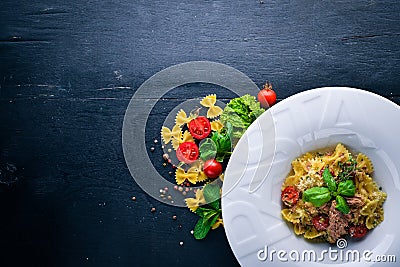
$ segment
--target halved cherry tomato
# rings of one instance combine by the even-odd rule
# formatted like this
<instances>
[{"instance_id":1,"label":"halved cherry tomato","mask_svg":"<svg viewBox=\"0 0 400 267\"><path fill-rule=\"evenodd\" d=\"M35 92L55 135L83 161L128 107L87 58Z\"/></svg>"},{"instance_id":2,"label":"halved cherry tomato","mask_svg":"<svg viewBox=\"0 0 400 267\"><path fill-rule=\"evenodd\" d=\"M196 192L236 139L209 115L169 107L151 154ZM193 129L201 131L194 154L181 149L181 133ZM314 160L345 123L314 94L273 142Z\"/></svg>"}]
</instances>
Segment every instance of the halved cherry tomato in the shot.
<instances>
[{"instance_id":1,"label":"halved cherry tomato","mask_svg":"<svg viewBox=\"0 0 400 267\"><path fill-rule=\"evenodd\" d=\"M321 231L326 230L329 225L329 218L327 216L319 215L312 218L312 222L315 228L319 231Z\"/></svg>"},{"instance_id":2,"label":"halved cherry tomato","mask_svg":"<svg viewBox=\"0 0 400 267\"><path fill-rule=\"evenodd\" d=\"M213 179L218 177L221 175L222 171L222 167L221 163L220 163L214 159L210 159L205 162L203 168L204 174L208 177Z\"/></svg>"},{"instance_id":3,"label":"halved cherry tomato","mask_svg":"<svg viewBox=\"0 0 400 267\"><path fill-rule=\"evenodd\" d=\"M281 194L281 198L284 204L290 207L296 204L298 200L299 196L299 192L292 186L288 186L283 190Z\"/></svg>"},{"instance_id":4,"label":"halved cherry tomato","mask_svg":"<svg viewBox=\"0 0 400 267\"><path fill-rule=\"evenodd\" d=\"M349 228L349 233L352 238L359 238L363 237L367 234L368 230L368 228L363 224L359 225L355 225Z\"/></svg>"},{"instance_id":5,"label":"halved cherry tomato","mask_svg":"<svg viewBox=\"0 0 400 267\"><path fill-rule=\"evenodd\" d=\"M200 140L205 138L210 134L211 130L211 126L210 122L206 117L202 116L198 116L197 118L191 120L188 124L189 131L193 137Z\"/></svg>"},{"instance_id":6,"label":"halved cherry tomato","mask_svg":"<svg viewBox=\"0 0 400 267\"><path fill-rule=\"evenodd\" d=\"M177 150L176 151L176 155L179 161L189 164L192 163L198 159L199 154L199 150L197 144L193 142L185 142L181 144L180 144Z\"/></svg>"}]
</instances>

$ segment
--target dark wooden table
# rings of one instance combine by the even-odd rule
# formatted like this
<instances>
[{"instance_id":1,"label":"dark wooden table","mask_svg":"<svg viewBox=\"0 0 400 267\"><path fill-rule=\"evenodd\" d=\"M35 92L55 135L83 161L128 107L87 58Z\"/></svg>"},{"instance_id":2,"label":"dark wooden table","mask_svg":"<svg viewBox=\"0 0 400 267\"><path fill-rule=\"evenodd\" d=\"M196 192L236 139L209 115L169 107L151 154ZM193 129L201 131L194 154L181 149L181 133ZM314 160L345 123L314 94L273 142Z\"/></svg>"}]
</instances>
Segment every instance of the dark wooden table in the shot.
<instances>
[{"instance_id":1,"label":"dark wooden table","mask_svg":"<svg viewBox=\"0 0 400 267\"><path fill-rule=\"evenodd\" d=\"M206 60L224 63L245 73L260 87L267 79L272 82L280 99L311 88L326 86L343 86L356 87L377 93L400 104L400 2L395 0L322 1L318 0L300 1L142 1L51 1L3 0L0 4L0 153L2 169L8 161L17 167L18 183L0 188L0 266L238 266L222 229L215 230L204 240L196 242L190 233L197 218L186 209L165 205L150 197L137 186L127 168L122 151L121 136L123 117L130 99L141 84L155 73L174 64L197 60ZM197 95L172 90L155 106L146 126L146 146L151 146L168 111L182 100L212 92L215 88L198 84ZM162 171L161 149L157 145L153 155L154 165ZM232 95L218 88L223 99L230 99Z\"/></svg>"}]
</instances>

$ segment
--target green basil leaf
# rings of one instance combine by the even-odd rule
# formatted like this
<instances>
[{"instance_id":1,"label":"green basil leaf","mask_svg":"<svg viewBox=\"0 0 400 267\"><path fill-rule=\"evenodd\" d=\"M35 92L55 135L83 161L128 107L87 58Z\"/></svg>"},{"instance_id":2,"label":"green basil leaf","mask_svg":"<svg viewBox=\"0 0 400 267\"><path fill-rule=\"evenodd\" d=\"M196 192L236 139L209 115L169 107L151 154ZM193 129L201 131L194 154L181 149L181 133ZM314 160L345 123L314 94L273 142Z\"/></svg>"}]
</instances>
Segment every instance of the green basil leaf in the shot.
<instances>
[{"instance_id":1,"label":"green basil leaf","mask_svg":"<svg viewBox=\"0 0 400 267\"><path fill-rule=\"evenodd\" d=\"M345 214L347 214L351 211L350 210L345 199L342 196L338 195L337 194L336 199L337 205L335 206L337 210L338 209L341 212Z\"/></svg>"},{"instance_id":2,"label":"green basil leaf","mask_svg":"<svg viewBox=\"0 0 400 267\"><path fill-rule=\"evenodd\" d=\"M204 161L215 158L215 157L217 153L217 147L215 143L212 139L208 138L207 138L202 142L201 143L199 147L200 157L203 161Z\"/></svg>"},{"instance_id":3,"label":"green basil leaf","mask_svg":"<svg viewBox=\"0 0 400 267\"><path fill-rule=\"evenodd\" d=\"M211 210L203 215L206 215L202 218L206 221L205 222L212 220L213 220L214 216L218 215L219 217L219 211L213 210Z\"/></svg>"},{"instance_id":4,"label":"green basil leaf","mask_svg":"<svg viewBox=\"0 0 400 267\"><path fill-rule=\"evenodd\" d=\"M214 211L212 209L203 207L198 207L195 212L195 213L201 217L205 217L207 213L208 214L210 211Z\"/></svg>"},{"instance_id":5,"label":"green basil leaf","mask_svg":"<svg viewBox=\"0 0 400 267\"><path fill-rule=\"evenodd\" d=\"M302 196L303 201L307 202L311 202L314 206L319 207L326 203L327 202L331 199L331 194L328 188L324 187L313 187L303 192L303 198Z\"/></svg>"},{"instance_id":6,"label":"green basil leaf","mask_svg":"<svg viewBox=\"0 0 400 267\"><path fill-rule=\"evenodd\" d=\"M347 180L339 183L337 193L344 196L354 196L355 194L355 186L352 180Z\"/></svg>"},{"instance_id":7,"label":"green basil leaf","mask_svg":"<svg viewBox=\"0 0 400 267\"><path fill-rule=\"evenodd\" d=\"M325 183L328 187L328 188L331 192L335 192L336 190L336 183L333 177L328 168L325 168L324 173L323 171L322 177Z\"/></svg>"},{"instance_id":8,"label":"green basil leaf","mask_svg":"<svg viewBox=\"0 0 400 267\"><path fill-rule=\"evenodd\" d=\"M194 231L194 237L197 239L201 239L205 238L211 227L217 220L219 218L220 214L214 211L216 213L214 213L210 216L206 218L199 218L199 219L195 226Z\"/></svg>"},{"instance_id":9,"label":"green basil leaf","mask_svg":"<svg viewBox=\"0 0 400 267\"><path fill-rule=\"evenodd\" d=\"M207 203L215 209L218 210L220 206L220 200L221 196L220 191L220 187L216 184L207 184L206 186L205 184L203 191L204 197Z\"/></svg>"}]
</instances>

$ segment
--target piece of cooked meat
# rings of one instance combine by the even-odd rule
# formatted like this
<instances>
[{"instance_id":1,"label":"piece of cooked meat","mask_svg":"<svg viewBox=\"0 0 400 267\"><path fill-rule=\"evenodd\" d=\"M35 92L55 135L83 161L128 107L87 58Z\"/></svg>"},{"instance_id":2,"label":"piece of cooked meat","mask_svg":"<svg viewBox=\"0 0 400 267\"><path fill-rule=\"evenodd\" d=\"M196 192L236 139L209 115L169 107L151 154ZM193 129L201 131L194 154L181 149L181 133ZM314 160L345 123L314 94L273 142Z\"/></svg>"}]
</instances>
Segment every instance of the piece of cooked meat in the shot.
<instances>
[{"instance_id":1,"label":"piece of cooked meat","mask_svg":"<svg viewBox=\"0 0 400 267\"><path fill-rule=\"evenodd\" d=\"M347 204L351 207L349 208L353 207L357 208L363 206L364 204L364 202L361 197L355 196L353 197L345 197Z\"/></svg>"},{"instance_id":2,"label":"piece of cooked meat","mask_svg":"<svg viewBox=\"0 0 400 267\"><path fill-rule=\"evenodd\" d=\"M327 228L328 237L327 240L330 243L334 243L340 238L344 235L347 234L348 220L349 220L348 216L342 213L338 210L336 208L336 202L337 201L333 200L330 207L329 212L329 225Z\"/></svg>"},{"instance_id":3,"label":"piece of cooked meat","mask_svg":"<svg viewBox=\"0 0 400 267\"><path fill-rule=\"evenodd\" d=\"M324 214L329 215L330 206L332 206L328 203L330 202L328 202L322 205L322 206L318 208L319 212L323 213Z\"/></svg>"}]
</instances>

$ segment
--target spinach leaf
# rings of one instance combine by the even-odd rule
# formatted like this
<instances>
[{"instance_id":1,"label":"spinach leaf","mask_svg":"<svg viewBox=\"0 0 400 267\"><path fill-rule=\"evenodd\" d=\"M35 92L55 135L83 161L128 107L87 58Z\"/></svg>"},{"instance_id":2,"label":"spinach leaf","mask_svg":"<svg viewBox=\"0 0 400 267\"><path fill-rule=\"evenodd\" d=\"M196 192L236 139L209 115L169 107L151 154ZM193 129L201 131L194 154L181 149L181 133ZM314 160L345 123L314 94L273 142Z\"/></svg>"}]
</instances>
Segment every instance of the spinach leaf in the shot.
<instances>
[{"instance_id":1,"label":"spinach leaf","mask_svg":"<svg viewBox=\"0 0 400 267\"><path fill-rule=\"evenodd\" d=\"M220 191L220 187L217 185L211 184L207 184L206 186L205 184L203 191L204 197L206 201L208 204L209 205L216 210L219 210L220 208L220 200L221 196Z\"/></svg>"},{"instance_id":2,"label":"spinach leaf","mask_svg":"<svg viewBox=\"0 0 400 267\"><path fill-rule=\"evenodd\" d=\"M327 202L331 199L331 194L328 188L324 187L312 187L314 188L307 189L303 194L303 201L307 202L311 202L314 206L319 207L326 203Z\"/></svg>"},{"instance_id":3,"label":"spinach leaf","mask_svg":"<svg viewBox=\"0 0 400 267\"><path fill-rule=\"evenodd\" d=\"M232 125L230 122L226 122L224 130L220 132L214 132L211 138L211 140L215 143L216 149L216 159L218 162L222 162L223 160L231 155L232 147L231 137L232 129Z\"/></svg>"},{"instance_id":4,"label":"spinach leaf","mask_svg":"<svg viewBox=\"0 0 400 267\"><path fill-rule=\"evenodd\" d=\"M200 145L199 147L200 157L203 161L207 161L207 160L215 158L215 157L217 154L217 147L215 143L212 139L208 138L206 138Z\"/></svg>"}]
</instances>

